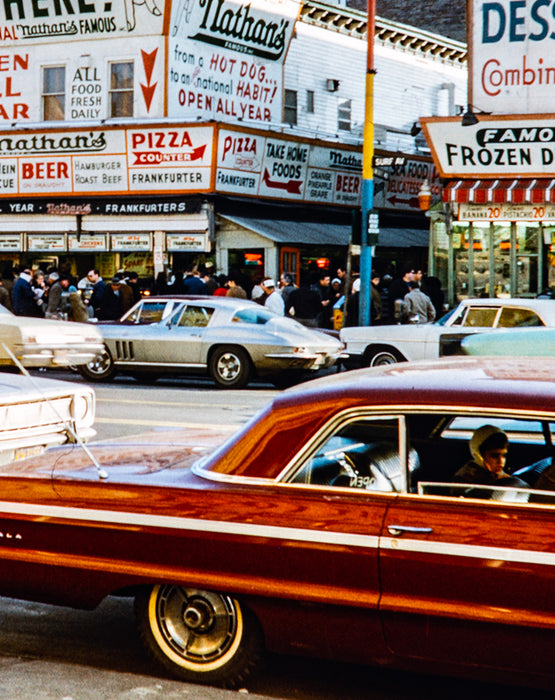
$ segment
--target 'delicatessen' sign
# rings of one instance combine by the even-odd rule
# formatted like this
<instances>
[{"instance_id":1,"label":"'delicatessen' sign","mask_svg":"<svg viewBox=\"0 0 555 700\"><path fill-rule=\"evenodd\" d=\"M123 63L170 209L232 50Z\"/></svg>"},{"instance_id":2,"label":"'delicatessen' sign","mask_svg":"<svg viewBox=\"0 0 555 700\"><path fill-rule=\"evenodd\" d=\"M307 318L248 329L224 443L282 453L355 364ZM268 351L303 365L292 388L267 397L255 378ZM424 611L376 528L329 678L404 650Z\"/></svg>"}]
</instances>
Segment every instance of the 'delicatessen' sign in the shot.
<instances>
[{"instance_id":1,"label":"'delicatessen' sign","mask_svg":"<svg viewBox=\"0 0 555 700\"><path fill-rule=\"evenodd\" d=\"M480 115L478 124L462 127L460 118L421 118L420 122L432 151L433 158L441 177L501 178L506 177L552 177L555 167L555 120L536 116L488 116Z\"/></svg>"}]
</instances>

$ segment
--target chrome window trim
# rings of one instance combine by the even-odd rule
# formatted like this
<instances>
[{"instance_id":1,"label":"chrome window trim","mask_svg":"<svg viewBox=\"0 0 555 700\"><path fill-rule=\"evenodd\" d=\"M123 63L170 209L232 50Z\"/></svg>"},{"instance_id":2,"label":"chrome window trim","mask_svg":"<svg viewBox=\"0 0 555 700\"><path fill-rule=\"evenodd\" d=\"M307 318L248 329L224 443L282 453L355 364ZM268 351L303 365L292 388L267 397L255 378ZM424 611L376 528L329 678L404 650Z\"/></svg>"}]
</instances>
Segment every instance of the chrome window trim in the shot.
<instances>
[{"instance_id":1,"label":"chrome window trim","mask_svg":"<svg viewBox=\"0 0 555 700\"><path fill-rule=\"evenodd\" d=\"M195 476L214 482L249 485L275 485L306 489L323 489L328 493L352 493L357 492L379 494L381 493L361 490L337 487L287 483L283 480L299 461L301 461L325 433L329 434L337 424L350 417L354 418L362 416L390 418L401 415L403 419L402 429L407 436L405 416L421 413L437 413L445 417L452 415L479 415L495 417L510 417L551 422L555 422L555 410L551 412L508 408L477 407L431 404L427 406L401 405L376 405L346 409L333 416L301 449L282 470L276 477L253 477L223 473L204 469L204 463L208 460L209 455L194 463L191 468ZM400 493L419 497L418 494L410 494L406 488L408 482L405 475L405 490ZM406 440L402 440L405 445L405 456L401 455L406 468ZM380 495L388 495L385 491ZM400 494L388 493L395 496Z\"/></svg>"},{"instance_id":2,"label":"chrome window trim","mask_svg":"<svg viewBox=\"0 0 555 700\"><path fill-rule=\"evenodd\" d=\"M407 484L406 477L406 459L407 455L406 444L406 425L404 415L394 412L386 414L373 412L371 416L367 410L349 409L337 415L313 437L289 463L276 478L276 482L289 482L320 446L340 428L358 419L363 418L371 420L381 420L396 419L398 424L398 442L400 458L405 466L404 472L404 481L402 493L406 491ZM334 486L329 486L333 491L338 489ZM309 483L304 486L314 486Z\"/></svg>"}]
</instances>

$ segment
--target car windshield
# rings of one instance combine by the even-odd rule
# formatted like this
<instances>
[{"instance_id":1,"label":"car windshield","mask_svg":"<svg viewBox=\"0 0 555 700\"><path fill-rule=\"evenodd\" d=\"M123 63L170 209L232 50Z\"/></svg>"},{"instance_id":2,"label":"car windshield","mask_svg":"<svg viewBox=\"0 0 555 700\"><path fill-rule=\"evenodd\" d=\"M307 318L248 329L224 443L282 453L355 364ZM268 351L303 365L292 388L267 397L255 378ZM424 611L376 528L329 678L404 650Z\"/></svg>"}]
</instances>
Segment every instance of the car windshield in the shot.
<instances>
[{"instance_id":1,"label":"car windshield","mask_svg":"<svg viewBox=\"0 0 555 700\"><path fill-rule=\"evenodd\" d=\"M434 325L443 326L445 326L449 320L453 315L457 307L455 307L455 308L451 310L444 315L438 320L436 321Z\"/></svg>"}]
</instances>

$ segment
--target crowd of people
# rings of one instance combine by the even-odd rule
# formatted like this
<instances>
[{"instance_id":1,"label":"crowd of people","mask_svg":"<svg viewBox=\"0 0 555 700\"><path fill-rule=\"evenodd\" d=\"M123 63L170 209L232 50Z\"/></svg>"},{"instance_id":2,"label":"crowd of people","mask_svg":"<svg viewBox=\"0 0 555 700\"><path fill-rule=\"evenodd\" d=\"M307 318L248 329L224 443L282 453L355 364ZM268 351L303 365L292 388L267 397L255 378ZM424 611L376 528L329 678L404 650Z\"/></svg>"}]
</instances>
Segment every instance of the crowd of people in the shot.
<instances>
[{"instance_id":1,"label":"crowd of people","mask_svg":"<svg viewBox=\"0 0 555 700\"><path fill-rule=\"evenodd\" d=\"M77 280L68 270L51 268L46 271L25 268L8 274L0 275L0 304L19 316L23 316L81 322L85 322L93 317L103 320L117 319L140 298L139 280L137 273L119 271L107 285L102 278L98 270L92 268L82 280Z\"/></svg>"},{"instance_id":2,"label":"crowd of people","mask_svg":"<svg viewBox=\"0 0 555 700\"><path fill-rule=\"evenodd\" d=\"M191 266L183 271L159 273L150 291L154 294L181 294L226 296L253 300L280 315L293 317L307 327L339 330L343 326L355 326L359 324L360 277L355 273L349 280L345 267L338 267L335 276L324 270L311 282L296 286L293 274L283 273L278 281L268 276L250 277L237 267L226 274L214 274L208 264L203 270ZM65 269L31 270L26 268L14 275L0 275L0 303L18 315L84 321L94 317L99 320L117 320L142 297L137 272L120 271L108 281L103 280L97 269L92 269L79 281ZM438 278L424 276L422 271L409 266L396 278L372 271L370 283L370 324L413 323L429 323L443 314L443 295Z\"/></svg>"}]
</instances>

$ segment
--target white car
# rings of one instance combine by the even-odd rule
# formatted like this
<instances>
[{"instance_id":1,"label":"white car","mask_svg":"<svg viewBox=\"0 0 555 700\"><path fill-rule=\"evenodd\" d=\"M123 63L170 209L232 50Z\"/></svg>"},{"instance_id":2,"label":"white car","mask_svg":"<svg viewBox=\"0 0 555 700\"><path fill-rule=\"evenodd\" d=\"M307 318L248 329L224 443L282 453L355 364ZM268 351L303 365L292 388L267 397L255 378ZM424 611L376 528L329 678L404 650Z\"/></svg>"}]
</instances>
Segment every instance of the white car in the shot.
<instances>
[{"instance_id":1,"label":"white car","mask_svg":"<svg viewBox=\"0 0 555 700\"><path fill-rule=\"evenodd\" d=\"M391 364L399 362L435 358L446 355L461 354L461 340L471 334L498 329L533 327L555 327L555 301L542 299L465 299L452 311L434 323L428 324L349 327L342 329L340 336L345 346L343 363L348 368Z\"/></svg>"},{"instance_id":2,"label":"white car","mask_svg":"<svg viewBox=\"0 0 555 700\"><path fill-rule=\"evenodd\" d=\"M0 380L0 465L41 453L48 447L80 441L86 442L96 435L93 425L95 417L95 393L91 387L81 384L45 378L39 378L1 372Z\"/></svg>"},{"instance_id":3,"label":"white car","mask_svg":"<svg viewBox=\"0 0 555 700\"><path fill-rule=\"evenodd\" d=\"M0 365L15 365L13 356L25 367L59 367L76 366L90 362L103 348L102 335L98 328L93 323L80 323L22 316L16 316L4 307L0 305Z\"/></svg>"}]
</instances>

